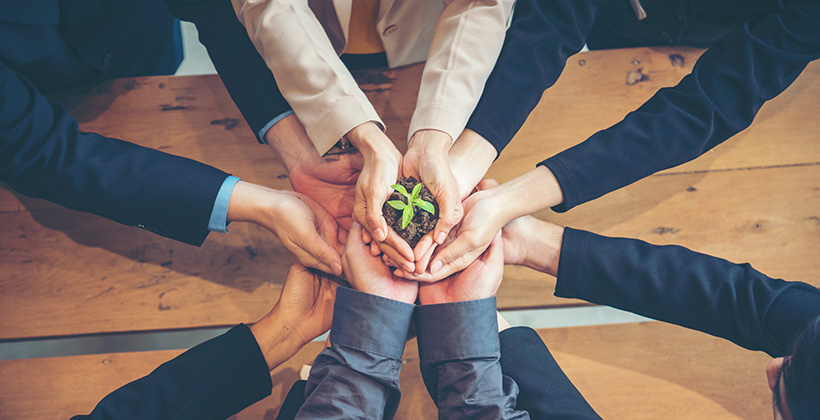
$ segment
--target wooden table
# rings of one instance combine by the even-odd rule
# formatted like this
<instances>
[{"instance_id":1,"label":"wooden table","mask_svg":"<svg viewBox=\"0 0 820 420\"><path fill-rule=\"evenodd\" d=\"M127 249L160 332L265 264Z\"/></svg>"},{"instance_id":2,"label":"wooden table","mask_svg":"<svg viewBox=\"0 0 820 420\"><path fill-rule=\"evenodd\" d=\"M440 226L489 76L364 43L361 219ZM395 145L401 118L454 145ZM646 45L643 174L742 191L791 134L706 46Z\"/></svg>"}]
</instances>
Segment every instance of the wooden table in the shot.
<instances>
[{"instance_id":1,"label":"wooden table","mask_svg":"<svg viewBox=\"0 0 820 420\"><path fill-rule=\"evenodd\" d=\"M131 331L144 331L223 326L254 322L277 300L291 256L271 233L255 226L232 224L229 234L212 234L200 249L94 216L67 210L44 201L20 196L1 184L0 201L0 340ZM764 106L751 128L690 163L663 172L563 214L542 211L537 217L611 236L637 237L658 244L674 243L739 262L748 262L771 276L820 284L820 153L818 108L820 95L820 63L812 63L787 91ZM639 327L648 334L637 348L623 340L587 354L589 336L607 337L604 331L628 331L635 327L572 329L543 331L570 375L604 417L637 418L628 410L660 391L656 407L686 407L681 418L767 418L765 389L760 355L730 349L719 340L703 337L690 341L691 333L672 327ZM282 189L290 188L286 172L266 146L258 145L216 76L121 78L83 93L67 94L61 98L86 131L93 131L206 162L250 181ZM546 94L527 122L487 175L503 182L521 174L542 160L617 122L662 87L676 84L691 68L701 51L692 49L638 48L582 53L570 59L560 80ZM1 362L0 413L31 413L31 419L87 411L103 394L146 372L179 352L173 351ZM361 73L356 76L387 124L389 136L403 144L419 82L421 65L383 72ZM553 297L554 278L517 267L508 267L499 296L500 308L542 308L585 304ZM754 398L729 390L736 382L720 383L721 371L728 376L747 374ZM650 78L633 85L625 84L627 73L639 69ZM711 373L698 366L707 347L710 361L721 360ZM94 383L87 391L68 383L87 374ZM688 369L660 369L668 360L667 350L686 358L669 365ZM256 419L276 405L264 403L247 409ZM19 372L51 372L49 381L38 384L35 374L23 375ZM669 54L682 54L684 66L673 65ZM313 347L297 358L301 363L314 357ZM702 382L690 375L689 371L712 375ZM285 388L276 388L273 399L284 397Z\"/></svg>"}]
</instances>

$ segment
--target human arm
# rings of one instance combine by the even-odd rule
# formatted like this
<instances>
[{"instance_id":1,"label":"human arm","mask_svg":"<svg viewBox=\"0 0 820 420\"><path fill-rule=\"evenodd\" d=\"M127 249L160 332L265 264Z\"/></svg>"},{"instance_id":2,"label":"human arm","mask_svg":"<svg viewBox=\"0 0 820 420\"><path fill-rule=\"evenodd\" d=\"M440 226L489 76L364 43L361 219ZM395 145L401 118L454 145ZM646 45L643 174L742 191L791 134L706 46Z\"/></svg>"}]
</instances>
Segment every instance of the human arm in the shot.
<instances>
[{"instance_id":1,"label":"human arm","mask_svg":"<svg viewBox=\"0 0 820 420\"><path fill-rule=\"evenodd\" d=\"M502 280L504 253L501 237L499 233L485 253L465 270L441 282L419 285L419 306L416 311L415 318L422 375L426 386L438 409L440 419L459 418L484 419L530 418L525 411L515 410L518 389L514 381L502 374L499 361L500 353L495 294Z\"/></svg>"},{"instance_id":2,"label":"human arm","mask_svg":"<svg viewBox=\"0 0 820 420\"><path fill-rule=\"evenodd\" d=\"M361 238L361 226L353 224L343 259L343 264L348 281L355 289L339 288L330 337L331 346L323 350L313 363L306 387L306 400L296 418L392 418L396 411L400 397L398 378L401 366L401 357L412 317L418 289L417 283L394 277L378 257L371 256Z\"/></svg>"},{"instance_id":3,"label":"human arm","mask_svg":"<svg viewBox=\"0 0 820 420\"><path fill-rule=\"evenodd\" d=\"M229 417L270 394L272 387L270 370L287 360L309 341L328 330L332 314L336 283L326 277L313 273L297 263L292 266L284 285L280 299L272 310L250 328L241 324L222 335L199 345L160 366L150 374L118 389L101 400L90 414L73 418L77 419L166 419L177 418L222 419Z\"/></svg>"},{"instance_id":4,"label":"human arm","mask_svg":"<svg viewBox=\"0 0 820 420\"><path fill-rule=\"evenodd\" d=\"M81 133L77 123L64 107L43 97L35 86L0 62L0 106L4 110L0 116L0 178L17 191L28 196L45 199L75 210L93 213L127 225L135 226L194 245L201 245L208 233L207 227L217 193L228 174L198 162L93 133Z\"/></svg>"},{"instance_id":5,"label":"human arm","mask_svg":"<svg viewBox=\"0 0 820 420\"><path fill-rule=\"evenodd\" d=\"M785 2L782 10L764 15L756 20L745 23L718 42L702 55L692 70L677 86L660 90L643 105L614 126L595 134L585 141L542 162L557 177L565 202L552 208L557 211L564 211L636 181L656 172L694 159L747 127L765 102L779 94L794 81L809 62L820 57L820 5L814 1L793 0Z\"/></svg>"},{"instance_id":6,"label":"human arm","mask_svg":"<svg viewBox=\"0 0 820 420\"><path fill-rule=\"evenodd\" d=\"M501 356L500 362L503 375L510 377L518 386L519 392L515 407L529 413L531 418L538 419L601 419L567 377L537 333L529 327L514 327L503 330L499 334Z\"/></svg>"}]
</instances>

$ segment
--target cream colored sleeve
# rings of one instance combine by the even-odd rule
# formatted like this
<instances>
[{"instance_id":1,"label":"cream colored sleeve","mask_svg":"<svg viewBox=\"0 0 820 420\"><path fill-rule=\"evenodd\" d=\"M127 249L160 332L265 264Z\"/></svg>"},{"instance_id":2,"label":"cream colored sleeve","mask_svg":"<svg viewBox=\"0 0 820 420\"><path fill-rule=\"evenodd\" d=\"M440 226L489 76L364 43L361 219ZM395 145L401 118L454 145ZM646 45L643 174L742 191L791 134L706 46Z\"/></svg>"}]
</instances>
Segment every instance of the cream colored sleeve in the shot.
<instances>
[{"instance_id":1,"label":"cream colored sleeve","mask_svg":"<svg viewBox=\"0 0 820 420\"><path fill-rule=\"evenodd\" d=\"M445 7L437 24L423 73L416 107L409 126L408 139L418 130L433 129L447 133L453 141L461 134L480 97L487 79L495 64L503 44L505 34L515 1L511 0L452 0Z\"/></svg>"},{"instance_id":2,"label":"cream colored sleeve","mask_svg":"<svg viewBox=\"0 0 820 420\"><path fill-rule=\"evenodd\" d=\"M305 127L308 135L320 154L324 154L348 131L364 122L373 121L383 124L377 113L335 51L321 24L305 0L231 0L238 19L244 25L253 43L272 72L283 95Z\"/></svg>"}]
</instances>

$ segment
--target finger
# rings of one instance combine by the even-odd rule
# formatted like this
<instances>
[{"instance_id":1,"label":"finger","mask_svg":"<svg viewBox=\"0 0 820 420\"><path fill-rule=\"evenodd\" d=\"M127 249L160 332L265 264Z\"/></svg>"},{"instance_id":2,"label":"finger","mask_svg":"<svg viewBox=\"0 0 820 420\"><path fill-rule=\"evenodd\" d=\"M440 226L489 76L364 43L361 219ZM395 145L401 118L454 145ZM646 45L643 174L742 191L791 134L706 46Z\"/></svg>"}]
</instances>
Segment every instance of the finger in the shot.
<instances>
[{"instance_id":1,"label":"finger","mask_svg":"<svg viewBox=\"0 0 820 420\"><path fill-rule=\"evenodd\" d=\"M502 236L501 232L498 232L491 242L487 249L481 256L481 260L485 262L489 265L503 265L504 257Z\"/></svg>"},{"instance_id":2,"label":"finger","mask_svg":"<svg viewBox=\"0 0 820 420\"><path fill-rule=\"evenodd\" d=\"M416 263L416 268L415 273L419 274L423 273L427 270L429 262L436 248L434 243L425 254L421 256L421 257Z\"/></svg>"},{"instance_id":3,"label":"finger","mask_svg":"<svg viewBox=\"0 0 820 420\"><path fill-rule=\"evenodd\" d=\"M412 271L416 268L412 262L408 261L395 249L390 246L385 242L377 243L381 252L386 255L395 263L397 267L400 267L408 271Z\"/></svg>"},{"instance_id":4,"label":"finger","mask_svg":"<svg viewBox=\"0 0 820 420\"><path fill-rule=\"evenodd\" d=\"M413 251L414 260L417 262L421 260L424 255L428 253L435 243L433 239L434 230L423 236L419 241ZM423 268L426 269L426 266Z\"/></svg>"},{"instance_id":5,"label":"finger","mask_svg":"<svg viewBox=\"0 0 820 420\"><path fill-rule=\"evenodd\" d=\"M491 240L484 240L477 235L474 231L469 231L459 235L455 240L442 248L437 252L430 265L430 273L435 274L440 270L447 266L450 273L464 269L478 256L487 248Z\"/></svg>"},{"instance_id":6,"label":"finger","mask_svg":"<svg viewBox=\"0 0 820 420\"><path fill-rule=\"evenodd\" d=\"M455 192L457 191L451 191L436 198L439 200L439 218L434 229L434 238L436 243L440 245L444 243L449 232L452 228L460 222L463 216L463 207Z\"/></svg>"},{"instance_id":7,"label":"finger","mask_svg":"<svg viewBox=\"0 0 820 420\"><path fill-rule=\"evenodd\" d=\"M377 256L382 253L379 247L379 243L375 241L373 241L369 244L371 255L376 256Z\"/></svg>"},{"instance_id":8,"label":"finger","mask_svg":"<svg viewBox=\"0 0 820 420\"><path fill-rule=\"evenodd\" d=\"M333 246L320 237L316 237L306 242L311 245L302 248L311 258L299 259L306 266L312 267L337 276L342 273L341 256Z\"/></svg>"},{"instance_id":9,"label":"finger","mask_svg":"<svg viewBox=\"0 0 820 420\"><path fill-rule=\"evenodd\" d=\"M387 224L382 213L382 206L387 200L388 190L378 188L371 189L365 193L364 199L365 203L364 214L365 222L364 227L369 232L373 239L382 242L386 240L388 236Z\"/></svg>"},{"instance_id":10,"label":"finger","mask_svg":"<svg viewBox=\"0 0 820 420\"><path fill-rule=\"evenodd\" d=\"M337 238L339 245L346 245L346 244L348 240L349 232L348 230L344 228L340 228L337 232Z\"/></svg>"},{"instance_id":11,"label":"finger","mask_svg":"<svg viewBox=\"0 0 820 420\"><path fill-rule=\"evenodd\" d=\"M363 230L362 233L362 239L365 244L369 244L372 242L372 238L369 233L365 230Z\"/></svg>"},{"instance_id":12,"label":"finger","mask_svg":"<svg viewBox=\"0 0 820 420\"><path fill-rule=\"evenodd\" d=\"M386 248L392 248L395 252L395 257L393 253L389 255L408 269L413 272L414 268L414 264L413 251L408 243L402 238L390 227L388 231L389 233L388 238L383 242L379 243L380 249L384 252Z\"/></svg>"}]
</instances>

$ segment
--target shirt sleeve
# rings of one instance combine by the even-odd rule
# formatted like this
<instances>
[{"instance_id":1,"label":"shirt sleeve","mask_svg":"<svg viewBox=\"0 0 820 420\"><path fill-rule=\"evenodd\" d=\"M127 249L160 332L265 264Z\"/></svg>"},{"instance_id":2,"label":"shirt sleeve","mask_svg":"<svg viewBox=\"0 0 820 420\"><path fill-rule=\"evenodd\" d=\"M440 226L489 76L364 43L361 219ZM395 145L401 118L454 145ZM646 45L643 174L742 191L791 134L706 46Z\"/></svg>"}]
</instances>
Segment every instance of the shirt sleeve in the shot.
<instances>
[{"instance_id":1,"label":"shirt sleeve","mask_svg":"<svg viewBox=\"0 0 820 420\"><path fill-rule=\"evenodd\" d=\"M555 83L564 69L567 58L581 50L592 27L598 8L609 0L575 1L552 1L518 0L515 6L512 23L508 30L495 66L489 76L480 98L465 127L478 133L492 144L499 153L507 146L541 98L544 91Z\"/></svg>"},{"instance_id":2,"label":"shirt sleeve","mask_svg":"<svg viewBox=\"0 0 820 420\"><path fill-rule=\"evenodd\" d=\"M349 131L362 123L373 121L384 127L383 123L375 110L339 57L320 23L306 1L298 0L271 1L265 0L232 0L236 15L275 77L280 90L303 124L309 137L320 154L324 154Z\"/></svg>"},{"instance_id":3,"label":"shirt sleeve","mask_svg":"<svg viewBox=\"0 0 820 420\"><path fill-rule=\"evenodd\" d=\"M214 203L214 206L210 217L208 229L211 231L215 231L223 233L227 233L227 226L229 223L227 220L228 209L231 195L236 183L241 179L233 176L229 176L225 180L220 188Z\"/></svg>"},{"instance_id":4,"label":"shirt sleeve","mask_svg":"<svg viewBox=\"0 0 820 420\"><path fill-rule=\"evenodd\" d=\"M301 419L331 419L346 418L391 419L395 414L400 400L399 377L401 366L401 358L414 309L414 305L374 296L340 286L337 291L330 337L331 346L323 350L314 361L306 387L306 399L296 418Z\"/></svg>"},{"instance_id":5,"label":"shirt sleeve","mask_svg":"<svg viewBox=\"0 0 820 420\"><path fill-rule=\"evenodd\" d=\"M563 211L606 194L661 170L682 164L699 156L749 126L762 105L779 94L793 82L810 62L820 57L820 3L815 1L793 0L784 3L784 10L764 15L756 20L748 21L714 45L700 57L693 70L676 86L659 90L652 98L617 124L595 134L585 141L540 163L550 169L560 183L565 202L552 209Z\"/></svg>"},{"instance_id":6,"label":"shirt sleeve","mask_svg":"<svg viewBox=\"0 0 820 420\"><path fill-rule=\"evenodd\" d=\"M495 297L480 300L434 305L425 305L417 308L415 319L417 329L421 371L425 384L439 411L439 419L530 419L528 413L515 409L518 387L514 381L503 375L499 361L500 350Z\"/></svg>"},{"instance_id":7,"label":"shirt sleeve","mask_svg":"<svg viewBox=\"0 0 820 420\"><path fill-rule=\"evenodd\" d=\"M447 2L436 26L423 72L415 110L409 126L408 140L417 130L432 129L447 133L453 142L460 135L474 109L501 49L514 2L510 0L479 1L471 0L453 0Z\"/></svg>"},{"instance_id":8,"label":"shirt sleeve","mask_svg":"<svg viewBox=\"0 0 820 420\"><path fill-rule=\"evenodd\" d=\"M76 121L63 106L44 97L35 86L0 62L0 133L0 178L21 194L44 199L75 210L93 213L127 225L135 226L194 245L201 245L208 233L208 222L218 190L228 174L202 163L93 133L81 132Z\"/></svg>"},{"instance_id":9,"label":"shirt sleeve","mask_svg":"<svg viewBox=\"0 0 820 420\"><path fill-rule=\"evenodd\" d=\"M258 344L247 326L240 324L222 335L196 346L177 357L161 365L148 375L121 387L102 399L90 414L74 416L73 420L90 419L185 419L227 418L271 394L272 385L267 363Z\"/></svg>"},{"instance_id":10,"label":"shirt sleeve","mask_svg":"<svg viewBox=\"0 0 820 420\"><path fill-rule=\"evenodd\" d=\"M555 291L555 296L581 299L598 304L606 305L727 339L746 349L764 351L773 357L786 355L791 341L820 311L820 290L805 283L773 279L755 270L748 264L735 264L725 260L698 253L679 246L655 246L636 239L610 238L566 228L563 239Z\"/></svg>"}]
</instances>

